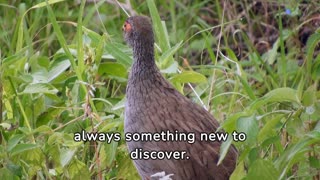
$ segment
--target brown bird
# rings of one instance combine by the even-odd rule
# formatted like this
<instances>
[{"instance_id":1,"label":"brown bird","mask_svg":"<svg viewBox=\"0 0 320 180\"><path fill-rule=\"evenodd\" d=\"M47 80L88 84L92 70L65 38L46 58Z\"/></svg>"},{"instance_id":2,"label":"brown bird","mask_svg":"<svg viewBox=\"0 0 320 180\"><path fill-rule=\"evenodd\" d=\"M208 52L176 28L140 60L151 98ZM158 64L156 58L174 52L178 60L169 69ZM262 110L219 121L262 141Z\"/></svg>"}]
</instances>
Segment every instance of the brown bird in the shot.
<instances>
[{"instance_id":1,"label":"brown bird","mask_svg":"<svg viewBox=\"0 0 320 180\"><path fill-rule=\"evenodd\" d=\"M134 16L128 18L123 27L125 41L132 47L134 60L129 77L126 92L125 117L125 133L140 133L145 132L158 133L169 130L171 132L182 132L186 133L191 132L195 133L196 139L195 143L189 143L185 141L131 141L126 143L130 152L140 147L144 151L165 151L169 152L176 151L185 151L188 157L180 160L166 158L161 160L143 159L133 161L142 179L152 179L152 175L164 171L166 175L173 174L170 178L178 180L184 180L199 179L203 180L222 179L228 179L236 167L237 152L234 146L231 146L225 158L221 164L217 165L221 143L217 141L211 142L203 141L199 141L200 132L210 133L215 132L220 125L211 114L202 107L188 99L177 91L161 74L155 63L154 52L154 36L150 18L143 16Z\"/></svg>"}]
</instances>

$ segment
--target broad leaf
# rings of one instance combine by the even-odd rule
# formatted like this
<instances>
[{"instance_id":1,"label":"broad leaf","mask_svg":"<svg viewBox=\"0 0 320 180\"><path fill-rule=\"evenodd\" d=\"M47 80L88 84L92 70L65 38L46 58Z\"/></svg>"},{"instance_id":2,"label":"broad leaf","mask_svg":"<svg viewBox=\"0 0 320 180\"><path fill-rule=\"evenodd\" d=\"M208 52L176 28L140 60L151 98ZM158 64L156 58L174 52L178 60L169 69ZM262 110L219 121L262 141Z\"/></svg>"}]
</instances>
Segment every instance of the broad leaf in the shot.
<instances>
[{"instance_id":1,"label":"broad leaf","mask_svg":"<svg viewBox=\"0 0 320 180\"><path fill-rule=\"evenodd\" d=\"M36 84L30 84L26 86L26 88L19 94L26 94L43 93L52 94L56 94L58 91L55 87L50 84L44 83L38 83Z\"/></svg>"},{"instance_id":2,"label":"broad leaf","mask_svg":"<svg viewBox=\"0 0 320 180\"><path fill-rule=\"evenodd\" d=\"M174 83L197 83L206 82L207 80L205 76L201 74L194 71L185 71L181 73L173 76L170 80Z\"/></svg>"}]
</instances>

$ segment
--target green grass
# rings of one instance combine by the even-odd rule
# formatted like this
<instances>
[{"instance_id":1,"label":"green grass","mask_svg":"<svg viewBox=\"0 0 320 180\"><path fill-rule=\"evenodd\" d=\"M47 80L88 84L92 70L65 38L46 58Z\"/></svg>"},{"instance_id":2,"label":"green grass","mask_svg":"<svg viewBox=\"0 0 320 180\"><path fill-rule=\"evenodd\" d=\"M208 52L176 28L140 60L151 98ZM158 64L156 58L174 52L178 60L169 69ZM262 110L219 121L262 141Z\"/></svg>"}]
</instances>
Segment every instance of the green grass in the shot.
<instances>
[{"instance_id":1,"label":"green grass","mask_svg":"<svg viewBox=\"0 0 320 180\"><path fill-rule=\"evenodd\" d=\"M319 44L320 40L319 19L319 2L315 1L285 3L281 2L215 1L158 1L148 0L132 3L131 11L150 16L153 22L158 47L156 51L157 64L167 79L179 90L199 104L203 103L218 120L227 132L237 131L246 133L248 139L243 142L233 142L239 151L238 165L231 179L320 179L320 95L319 91L320 67ZM121 27L127 16L117 5L104 2L67 1L63 0L39 1L31 2L18 1L12 2L0 1L0 99L0 176L6 179L88 179L92 177L99 179L140 179L129 157L124 140L108 144L99 142L74 142L73 133L82 131L123 132L123 119L125 90L132 53L122 39ZM221 149L222 158L230 144L228 140ZM289 15L286 9L291 9ZM195 88L192 92L190 85Z\"/></svg>"}]
</instances>

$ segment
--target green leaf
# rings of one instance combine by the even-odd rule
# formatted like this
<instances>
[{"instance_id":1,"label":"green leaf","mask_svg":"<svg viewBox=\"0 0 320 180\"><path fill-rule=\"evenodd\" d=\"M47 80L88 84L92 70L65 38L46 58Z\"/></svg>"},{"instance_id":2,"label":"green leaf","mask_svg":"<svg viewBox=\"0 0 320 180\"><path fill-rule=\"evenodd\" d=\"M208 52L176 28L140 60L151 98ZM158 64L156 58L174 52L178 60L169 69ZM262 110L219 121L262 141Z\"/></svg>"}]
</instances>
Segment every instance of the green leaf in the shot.
<instances>
[{"instance_id":1,"label":"green leaf","mask_svg":"<svg viewBox=\"0 0 320 180\"><path fill-rule=\"evenodd\" d=\"M43 93L52 94L56 94L58 91L55 87L50 84L46 83L38 83L36 84L30 84L26 86L26 88L19 94L26 94Z\"/></svg>"},{"instance_id":2,"label":"green leaf","mask_svg":"<svg viewBox=\"0 0 320 180\"><path fill-rule=\"evenodd\" d=\"M312 65L313 61L313 57L315 50L315 49L318 45L320 41L320 33L314 33L316 34L312 34L308 39L307 44L306 63L307 70L306 74L309 75L311 75Z\"/></svg>"},{"instance_id":3,"label":"green leaf","mask_svg":"<svg viewBox=\"0 0 320 180\"><path fill-rule=\"evenodd\" d=\"M100 66L100 63L102 58L104 45L106 43L104 43L107 38L107 36L105 32L102 37L102 39L101 37L97 45L97 47L95 53L96 51L95 61L97 66Z\"/></svg>"},{"instance_id":4,"label":"green leaf","mask_svg":"<svg viewBox=\"0 0 320 180\"><path fill-rule=\"evenodd\" d=\"M21 178L22 176L22 170L21 166L14 164L11 162L9 162L6 167L13 173ZM4 177L4 176L0 173L3 179L7 179L5 178ZM13 179L15 178L10 178L10 180Z\"/></svg>"},{"instance_id":5,"label":"green leaf","mask_svg":"<svg viewBox=\"0 0 320 180\"><path fill-rule=\"evenodd\" d=\"M125 96L123 99L113 106L112 110L115 111L119 109L125 108L124 107L126 99Z\"/></svg>"},{"instance_id":6,"label":"green leaf","mask_svg":"<svg viewBox=\"0 0 320 180\"><path fill-rule=\"evenodd\" d=\"M80 8L78 16L77 26L77 30L76 37L78 43L77 46L77 53L78 65L78 69L81 75L82 74L85 69L85 61L84 54L83 37L82 39L83 33L83 23L82 21L85 4L85 0L81 0Z\"/></svg>"},{"instance_id":7,"label":"green leaf","mask_svg":"<svg viewBox=\"0 0 320 180\"><path fill-rule=\"evenodd\" d=\"M167 33L165 33L165 30L162 23L157 9L155 4L153 0L147 0L147 4L149 9L150 15L151 16L154 29L155 34L159 43L160 47L163 53L164 52L168 50L170 46L169 45L169 41L165 39L168 39Z\"/></svg>"},{"instance_id":8,"label":"green leaf","mask_svg":"<svg viewBox=\"0 0 320 180\"><path fill-rule=\"evenodd\" d=\"M119 119L117 119L109 122L105 125L98 131L103 132L107 132L113 129L119 127L122 123L123 125L123 120Z\"/></svg>"},{"instance_id":9,"label":"green leaf","mask_svg":"<svg viewBox=\"0 0 320 180\"><path fill-rule=\"evenodd\" d=\"M237 113L236 113L230 116L225 120L221 126L226 132L230 133L236 129L237 120L242 117L246 117L250 115L246 112L239 112Z\"/></svg>"},{"instance_id":10,"label":"green leaf","mask_svg":"<svg viewBox=\"0 0 320 180\"><path fill-rule=\"evenodd\" d=\"M109 53L121 64L125 66L127 68L131 66L132 61L130 57L126 54L117 46L111 42L107 42L109 43L106 43L105 48L108 52Z\"/></svg>"},{"instance_id":11,"label":"green leaf","mask_svg":"<svg viewBox=\"0 0 320 180\"><path fill-rule=\"evenodd\" d=\"M278 88L271 91L262 97L258 99L252 103L249 109L251 110L255 110L264 105L273 102L294 102L300 104L300 101L297 90L295 90L291 88Z\"/></svg>"},{"instance_id":12,"label":"green leaf","mask_svg":"<svg viewBox=\"0 0 320 180\"><path fill-rule=\"evenodd\" d=\"M101 63L98 70L98 74L101 75L105 74L113 76L121 77L123 78L127 77L127 70L122 64L114 62L107 62L105 63Z\"/></svg>"},{"instance_id":13,"label":"green leaf","mask_svg":"<svg viewBox=\"0 0 320 180\"><path fill-rule=\"evenodd\" d=\"M73 157L76 151L77 150L65 149L61 149L60 164L61 162L62 167L65 167L68 163L69 165L69 163Z\"/></svg>"},{"instance_id":14,"label":"green leaf","mask_svg":"<svg viewBox=\"0 0 320 180\"><path fill-rule=\"evenodd\" d=\"M23 76L21 76L21 79L25 80L26 82L30 82L30 80L31 78L31 82L37 83L39 82L43 83L47 83L48 81L48 72L43 68L39 69L38 69L33 73L32 74L32 78L28 77L30 76L28 74Z\"/></svg>"},{"instance_id":15,"label":"green leaf","mask_svg":"<svg viewBox=\"0 0 320 180\"><path fill-rule=\"evenodd\" d=\"M142 179L138 175L136 169L133 164L132 160L129 158L121 158L118 162L118 171L116 175L118 177L115 179L122 179L123 177L127 177L123 179Z\"/></svg>"},{"instance_id":16,"label":"green leaf","mask_svg":"<svg viewBox=\"0 0 320 180\"><path fill-rule=\"evenodd\" d=\"M82 162L76 159L77 160L72 161L68 167L67 170L68 170L69 178L70 179L90 179L90 173L88 167Z\"/></svg>"},{"instance_id":17,"label":"green leaf","mask_svg":"<svg viewBox=\"0 0 320 180\"><path fill-rule=\"evenodd\" d=\"M245 143L252 144L254 143L257 137L259 128L258 127L258 122L255 115L253 114L252 116L242 117L239 118L237 122L237 132L239 133L241 132L246 134L246 139Z\"/></svg>"},{"instance_id":18,"label":"green leaf","mask_svg":"<svg viewBox=\"0 0 320 180\"><path fill-rule=\"evenodd\" d=\"M17 134L15 135L9 139L7 147L7 149L9 152L19 143L21 139L25 137L25 135L21 134Z\"/></svg>"},{"instance_id":19,"label":"green leaf","mask_svg":"<svg viewBox=\"0 0 320 180\"><path fill-rule=\"evenodd\" d=\"M263 127L260 131L258 137L258 141L262 143L264 140L274 135L275 135L275 128L278 123L279 123L284 116L285 115L279 115L273 118L274 119L267 120L266 124Z\"/></svg>"},{"instance_id":20,"label":"green leaf","mask_svg":"<svg viewBox=\"0 0 320 180\"><path fill-rule=\"evenodd\" d=\"M107 99L101 98L92 98L93 101L98 101L102 102L111 106L113 106L113 104L109 101Z\"/></svg>"},{"instance_id":21,"label":"green leaf","mask_svg":"<svg viewBox=\"0 0 320 180\"><path fill-rule=\"evenodd\" d=\"M160 64L161 63L160 67L167 67L169 62L170 62L171 59L172 61L172 57L174 53L176 53L177 50L181 47L182 43L182 41L181 41L178 43L173 47L164 52L159 59Z\"/></svg>"},{"instance_id":22,"label":"green leaf","mask_svg":"<svg viewBox=\"0 0 320 180\"><path fill-rule=\"evenodd\" d=\"M3 59L1 63L1 68L5 68L17 62L26 60L28 58L25 56L24 55L25 52L23 51L19 51L21 52L16 53L13 55Z\"/></svg>"},{"instance_id":23,"label":"green leaf","mask_svg":"<svg viewBox=\"0 0 320 180\"><path fill-rule=\"evenodd\" d=\"M46 125L43 125L39 127L34 130L33 129L33 133L51 133L49 134L53 133L53 131L50 127Z\"/></svg>"},{"instance_id":24,"label":"green leaf","mask_svg":"<svg viewBox=\"0 0 320 180\"><path fill-rule=\"evenodd\" d=\"M38 147L37 148L31 149L28 150L21 154L21 159L25 160L25 162L26 162L33 165L34 166L41 166L45 159L45 155L44 155L42 150Z\"/></svg>"},{"instance_id":25,"label":"green leaf","mask_svg":"<svg viewBox=\"0 0 320 180\"><path fill-rule=\"evenodd\" d=\"M113 141L112 140L110 144L106 143L105 144L106 161L106 165L108 166L112 166L111 165L115 159L116 158L116 154L118 145L118 142Z\"/></svg>"},{"instance_id":26,"label":"green leaf","mask_svg":"<svg viewBox=\"0 0 320 180\"><path fill-rule=\"evenodd\" d=\"M171 74L172 73L177 73L178 67L179 66L177 62L175 60L170 66L165 69L161 69L160 72L163 73Z\"/></svg>"},{"instance_id":27,"label":"green leaf","mask_svg":"<svg viewBox=\"0 0 320 180\"><path fill-rule=\"evenodd\" d=\"M221 146L220 147L220 155L219 160L217 164L218 165L220 165L221 161L222 162L226 155L232 143L232 135L229 134L228 137L227 141L222 142Z\"/></svg>"},{"instance_id":28,"label":"green leaf","mask_svg":"<svg viewBox=\"0 0 320 180\"><path fill-rule=\"evenodd\" d=\"M304 126L303 122L300 118L294 117L292 117L286 124L286 130L288 134L294 137L303 137L305 134L305 129L302 127Z\"/></svg>"},{"instance_id":29,"label":"green leaf","mask_svg":"<svg viewBox=\"0 0 320 180\"><path fill-rule=\"evenodd\" d=\"M31 7L29 10L37 8L45 7L46 6L46 2L42 2L36 5ZM59 2L66 1L64 0L48 0L48 2L47 0L48 4L54 4Z\"/></svg>"},{"instance_id":30,"label":"green leaf","mask_svg":"<svg viewBox=\"0 0 320 180\"><path fill-rule=\"evenodd\" d=\"M315 80L319 80L320 78L320 54L318 54L314 61L315 62L312 66L312 79Z\"/></svg>"},{"instance_id":31,"label":"green leaf","mask_svg":"<svg viewBox=\"0 0 320 180\"><path fill-rule=\"evenodd\" d=\"M279 178L279 174L278 170L274 167L273 163L269 160L259 159L260 160L256 160L250 167L247 177L248 180L254 179L265 180L276 180Z\"/></svg>"},{"instance_id":32,"label":"green leaf","mask_svg":"<svg viewBox=\"0 0 320 180\"><path fill-rule=\"evenodd\" d=\"M263 54L262 58L267 62L272 65L272 63L273 65L275 61L278 54L278 50L280 45L280 38L278 38L274 43L272 49L270 49L264 54Z\"/></svg>"},{"instance_id":33,"label":"green leaf","mask_svg":"<svg viewBox=\"0 0 320 180\"><path fill-rule=\"evenodd\" d=\"M76 73L79 80L82 81L82 77L80 72L79 69L78 69L74 58L70 51L70 50L67 45L66 39L64 38L64 34L63 34L61 29L56 19L56 17L53 11L53 10L48 2L45 3L47 3L46 5L48 13L48 15L49 19L52 24L55 34L59 42L67 56L72 68Z\"/></svg>"},{"instance_id":34,"label":"green leaf","mask_svg":"<svg viewBox=\"0 0 320 180\"><path fill-rule=\"evenodd\" d=\"M259 148L255 147L251 147L249 152L248 155L248 164L252 165L252 163L256 161L258 158L259 160Z\"/></svg>"},{"instance_id":35,"label":"green leaf","mask_svg":"<svg viewBox=\"0 0 320 180\"><path fill-rule=\"evenodd\" d=\"M287 101L300 103L300 101L298 97L297 91L293 89L289 88L277 88L279 89L275 89L266 94L263 98L264 98L269 102L282 102Z\"/></svg>"},{"instance_id":36,"label":"green leaf","mask_svg":"<svg viewBox=\"0 0 320 180\"><path fill-rule=\"evenodd\" d=\"M25 152L25 151L33 149L38 148L38 145L36 144L19 144L15 146L11 151L11 155L13 156L20 153Z\"/></svg>"},{"instance_id":37,"label":"green leaf","mask_svg":"<svg viewBox=\"0 0 320 180\"><path fill-rule=\"evenodd\" d=\"M59 59L55 61L51 64L48 74L48 82L52 81L53 80L61 74L67 69L71 66L69 65L71 65L69 60L67 59Z\"/></svg>"},{"instance_id":38,"label":"green leaf","mask_svg":"<svg viewBox=\"0 0 320 180\"><path fill-rule=\"evenodd\" d=\"M38 127L43 125L47 125L50 121L51 122L63 112L64 110L63 108L49 107L46 111L42 112L37 118L36 125ZM57 104L62 106L64 105L62 104Z\"/></svg>"},{"instance_id":39,"label":"green leaf","mask_svg":"<svg viewBox=\"0 0 320 180\"><path fill-rule=\"evenodd\" d=\"M201 74L194 71L183 71L182 73L175 75L170 79L171 82L176 83L196 83L207 82L207 80L205 76Z\"/></svg>"},{"instance_id":40,"label":"green leaf","mask_svg":"<svg viewBox=\"0 0 320 180\"><path fill-rule=\"evenodd\" d=\"M301 138L299 142L295 144L291 144L284 152L280 154L280 156L275 162L275 167L281 171L282 176L284 176L288 169L289 169L293 166L294 162L300 161L301 159L305 159L305 154L310 145L316 143L320 143L320 138L318 139L316 139L308 136L304 138Z\"/></svg>"},{"instance_id":41,"label":"green leaf","mask_svg":"<svg viewBox=\"0 0 320 180\"><path fill-rule=\"evenodd\" d=\"M246 171L244 167L245 167L244 164L244 163L242 160L236 167L236 168L230 177L230 180L241 180L245 177L246 173Z\"/></svg>"},{"instance_id":42,"label":"green leaf","mask_svg":"<svg viewBox=\"0 0 320 180\"><path fill-rule=\"evenodd\" d=\"M20 180L21 178L22 177L17 175L17 174L21 175L22 174L21 171L22 171L20 166L19 169L15 170L11 168L13 167L7 167L9 168L2 167L0 170L1 178L7 180Z\"/></svg>"},{"instance_id":43,"label":"green leaf","mask_svg":"<svg viewBox=\"0 0 320 180\"><path fill-rule=\"evenodd\" d=\"M314 85L310 86L303 94L302 100L302 104L307 107L308 106L310 106L314 104L316 99L317 99L316 96L316 89Z\"/></svg>"},{"instance_id":44,"label":"green leaf","mask_svg":"<svg viewBox=\"0 0 320 180\"><path fill-rule=\"evenodd\" d=\"M101 39L103 41L106 35L103 35L102 37L97 33L83 26L82 29L83 27L83 32L85 32L91 40L91 44L94 48L95 47L99 46L99 43L101 43Z\"/></svg>"},{"instance_id":45,"label":"green leaf","mask_svg":"<svg viewBox=\"0 0 320 180\"><path fill-rule=\"evenodd\" d=\"M315 168L320 169L320 163L319 158L315 156L311 156L310 158L309 156L309 159L311 167Z\"/></svg>"}]
</instances>

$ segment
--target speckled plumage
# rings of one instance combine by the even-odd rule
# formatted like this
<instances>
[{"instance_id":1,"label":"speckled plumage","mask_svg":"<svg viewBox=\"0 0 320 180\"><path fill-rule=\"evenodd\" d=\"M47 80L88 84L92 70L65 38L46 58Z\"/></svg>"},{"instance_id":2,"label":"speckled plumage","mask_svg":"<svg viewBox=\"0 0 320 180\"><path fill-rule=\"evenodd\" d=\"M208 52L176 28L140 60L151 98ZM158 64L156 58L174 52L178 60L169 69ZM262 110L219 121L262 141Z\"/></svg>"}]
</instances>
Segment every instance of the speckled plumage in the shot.
<instances>
[{"instance_id":1,"label":"speckled plumage","mask_svg":"<svg viewBox=\"0 0 320 180\"><path fill-rule=\"evenodd\" d=\"M130 25L130 29L125 29L124 36L126 41L133 49L133 54L134 60L129 77L126 95L127 100L125 107L125 133L130 132L159 132L169 130L173 132L177 130L180 132L194 132L197 136L201 132L215 132L219 125L212 115L202 107L191 101L176 90L172 86L161 74L156 66L154 59L154 40L152 28L149 18L142 16L129 17L126 23ZM135 160L134 163L142 179L150 179L151 175L163 171L167 174L175 174L170 178L180 180L199 179L203 180L210 179L228 179L236 166L237 151L232 145L223 162L218 167L217 164L219 158L220 142L200 142L198 138L194 144L189 144L185 142L126 142L130 152L138 147L146 150L179 151L186 150L190 159L186 160Z\"/></svg>"}]
</instances>

